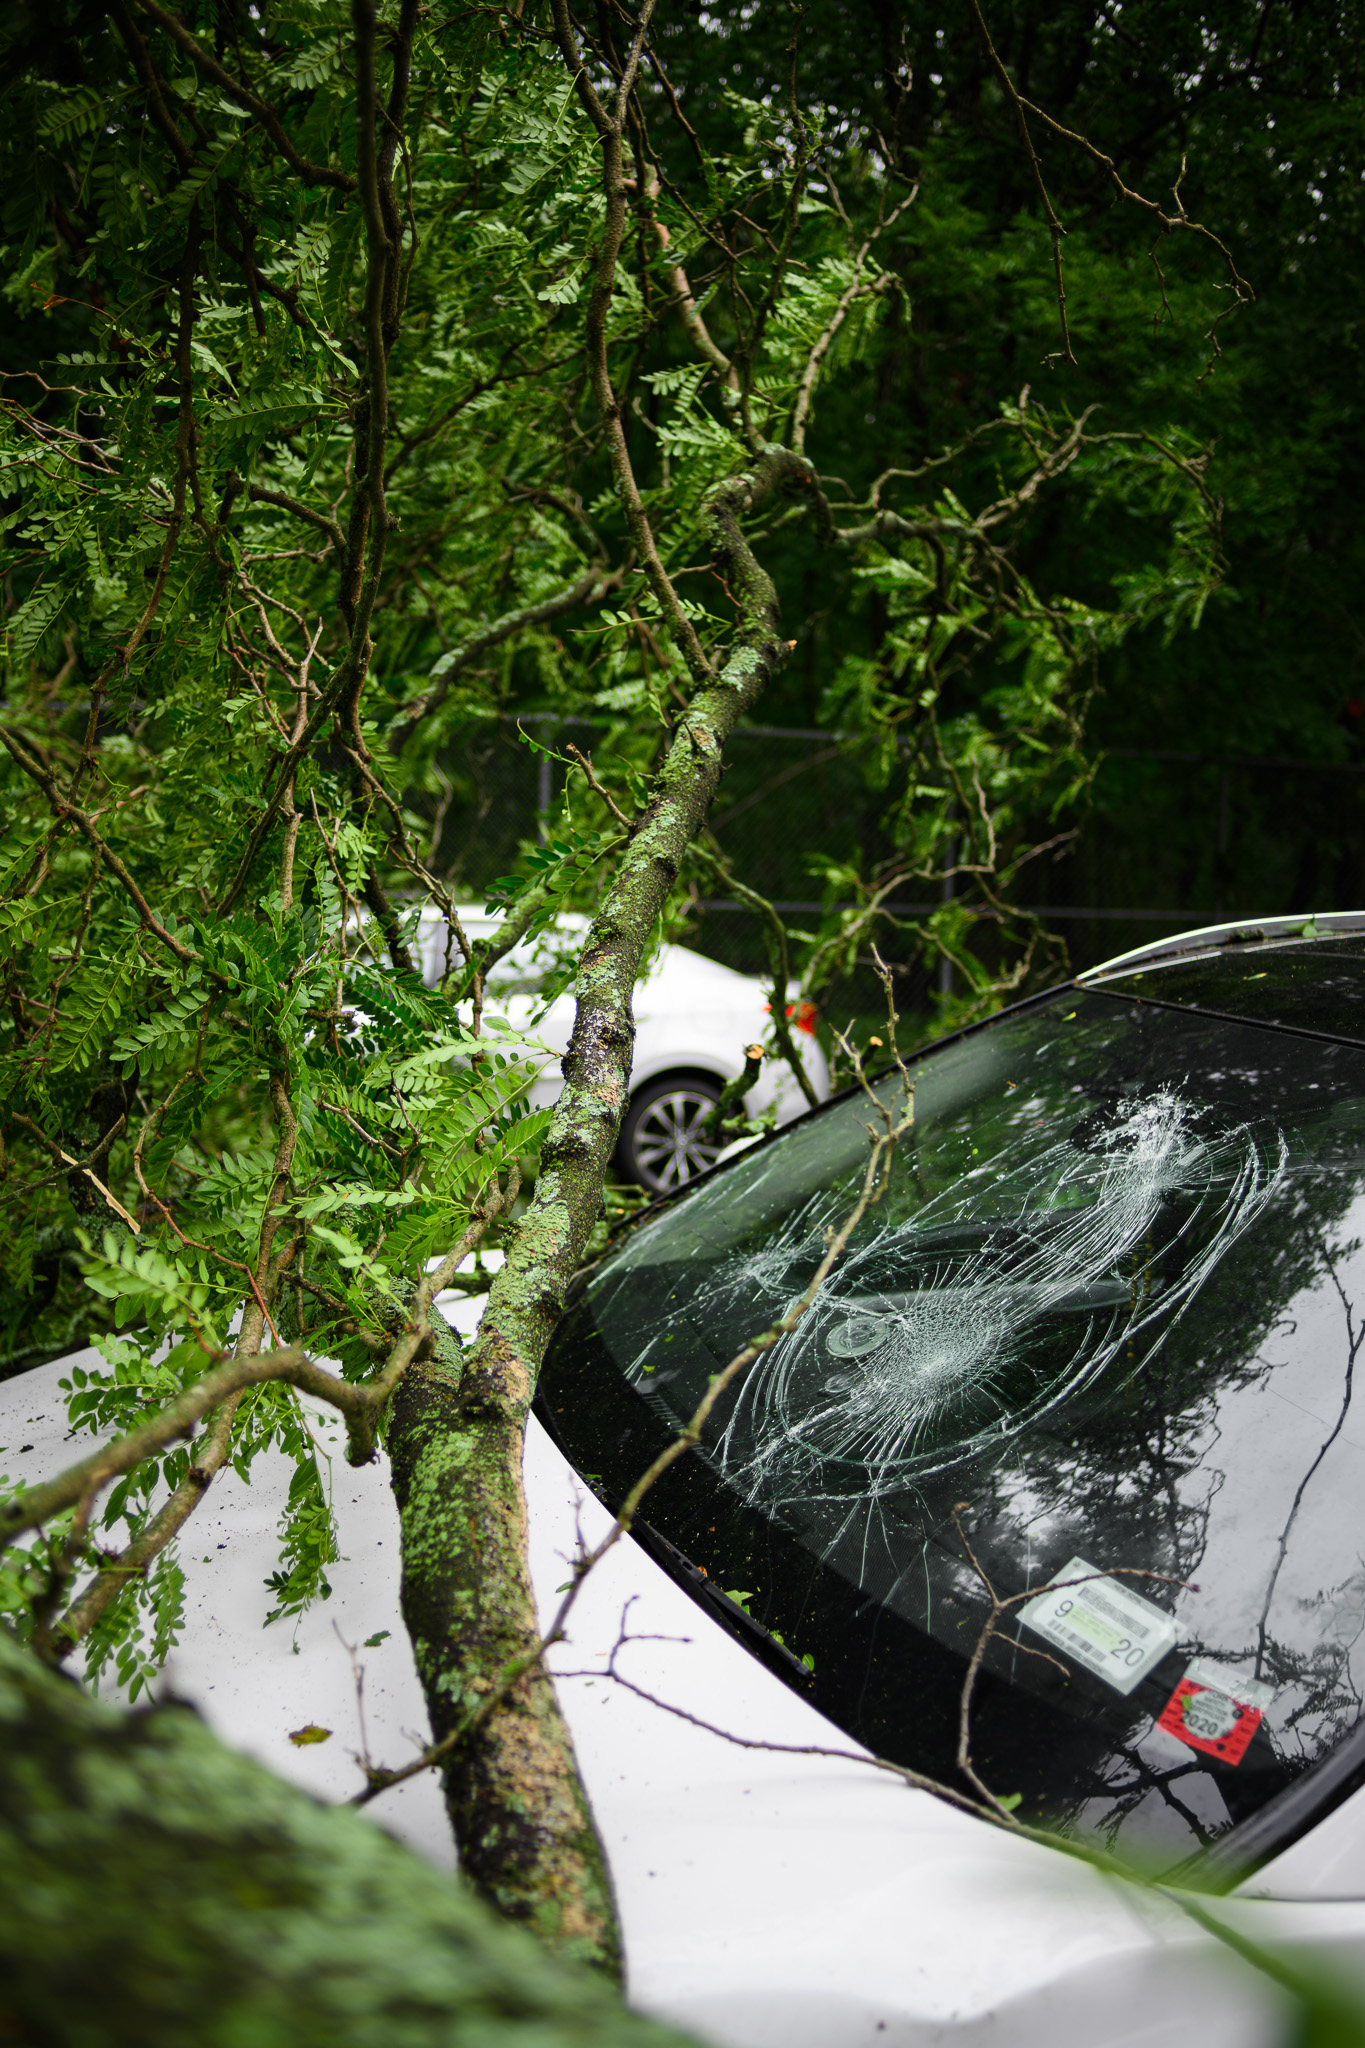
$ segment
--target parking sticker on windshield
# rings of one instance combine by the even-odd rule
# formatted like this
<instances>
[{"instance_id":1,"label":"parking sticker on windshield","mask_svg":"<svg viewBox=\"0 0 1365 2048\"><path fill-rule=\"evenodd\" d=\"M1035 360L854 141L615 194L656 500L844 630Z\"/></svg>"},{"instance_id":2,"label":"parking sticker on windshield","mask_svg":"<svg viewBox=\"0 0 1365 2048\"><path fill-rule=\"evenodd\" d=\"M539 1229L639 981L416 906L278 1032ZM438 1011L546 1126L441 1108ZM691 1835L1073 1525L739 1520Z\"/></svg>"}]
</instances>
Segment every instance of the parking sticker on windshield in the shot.
<instances>
[{"instance_id":1,"label":"parking sticker on windshield","mask_svg":"<svg viewBox=\"0 0 1365 2048\"><path fill-rule=\"evenodd\" d=\"M1113 1577L1100 1575L1095 1566L1075 1557L1054 1575L1057 1584L1021 1608L1020 1621L1125 1696L1175 1646L1178 1630L1172 1617Z\"/></svg>"},{"instance_id":2,"label":"parking sticker on windshield","mask_svg":"<svg viewBox=\"0 0 1365 2048\"><path fill-rule=\"evenodd\" d=\"M1189 1746L1214 1755L1233 1766L1241 1761L1275 1693L1272 1687L1244 1676L1212 1660L1196 1659L1191 1662L1156 1724Z\"/></svg>"}]
</instances>

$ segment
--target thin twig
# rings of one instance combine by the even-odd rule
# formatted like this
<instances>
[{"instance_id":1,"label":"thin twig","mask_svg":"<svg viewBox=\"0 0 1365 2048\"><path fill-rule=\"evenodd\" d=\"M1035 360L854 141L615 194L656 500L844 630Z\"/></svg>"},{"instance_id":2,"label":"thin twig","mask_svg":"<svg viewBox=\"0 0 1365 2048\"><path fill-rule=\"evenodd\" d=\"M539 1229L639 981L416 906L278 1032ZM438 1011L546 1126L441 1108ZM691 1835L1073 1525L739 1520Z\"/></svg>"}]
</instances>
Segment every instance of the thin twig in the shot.
<instances>
[{"instance_id":1,"label":"thin twig","mask_svg":"<svg viewBox=\"0 0 1365 2048\"><path fill-rule=\"evenodd\" d=\"M342 1414L348 1428L348 1460L359 1465L372 1459L378 1421L400 1378L429 1336L431 1302L480 1239L495 1215L515 1202L520 1172L513 1166L505 1190L491 1192L447 1256L420 1282L403 1334L395 1341L382 1371L371 1380L354 1384L334 1376L297 1344L267 1353L238 1353L198 1379L171 1403L121 1438L99 1448L57 1476L0 1504L0 1545L41 1524L85 1495L192 1433L199 1420L248 1387L280 1380L329 1403Z\"/></svg>"},{"instance_id":2,"label":"thin twig","mask_svg":"<svg viewBox=\"0 0 1365 2048\"><path fill-rule=\"evenodd\" d=\"M474 1741L522 1679L541 1671L546 1650L563 1640L568 1620L586 1582L605 1556L628 1534L645 1496L669 1468L698 1442L716 1404L741 1372L796 1327L845 1249L855 1229L884 1192L888 1155L914 1123L913 1091L898 1116L874 1095L870 1097L884 1128L875 1133L859 1197L841 1225L826 1232L826 1250L804 1292L775 1323L749 1341L711 1381L686 1426L651 1463L620 1505L610 1531L594 1548L575 1559L570 1583L548 1628L526 1653L507 1663L472 1714L410 1764L394 1771L377 1771L351 1803L363 1806L383 1791L431 1767Z\"/></svg>"}]
</instances>

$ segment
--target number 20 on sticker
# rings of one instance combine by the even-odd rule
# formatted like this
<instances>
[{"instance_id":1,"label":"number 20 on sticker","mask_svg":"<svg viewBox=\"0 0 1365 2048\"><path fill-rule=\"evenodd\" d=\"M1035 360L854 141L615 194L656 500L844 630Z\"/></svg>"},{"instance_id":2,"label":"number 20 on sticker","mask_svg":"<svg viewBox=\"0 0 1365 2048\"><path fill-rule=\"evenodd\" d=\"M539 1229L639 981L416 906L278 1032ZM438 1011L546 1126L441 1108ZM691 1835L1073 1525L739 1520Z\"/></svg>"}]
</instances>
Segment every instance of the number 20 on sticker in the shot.
<instances>
[{"instance_id":1,"label":"number 20 on sticker","mask_svg":"<svg viewBox=\"0 0 1365 2048\"><path fill-rule=\"evenodd\" d=\"M1021 1622L1117 1691L1125 1695L1164 1657L1177 1641L1176 1623L1164 1611L1129 1590L1121 1581L1101 1573L1084 1559L1074 1558L1054 1574L1054 1586L1022 1607Z\"/></svg>"}]
</instances>

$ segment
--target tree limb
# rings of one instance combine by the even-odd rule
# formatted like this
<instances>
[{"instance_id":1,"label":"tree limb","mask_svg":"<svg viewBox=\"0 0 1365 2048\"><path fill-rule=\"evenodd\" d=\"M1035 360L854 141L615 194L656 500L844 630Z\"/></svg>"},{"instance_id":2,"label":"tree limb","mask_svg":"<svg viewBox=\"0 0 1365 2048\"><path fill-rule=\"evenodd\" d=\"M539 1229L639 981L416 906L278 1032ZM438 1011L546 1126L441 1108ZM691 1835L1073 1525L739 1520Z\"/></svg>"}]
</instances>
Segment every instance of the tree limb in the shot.
<instances>
[{"instance_id":1,"label":"tree limb","mask_svg":"<svg viewBox=\"0 0 1365 2048\"><path fill-rule=\"evenodd\" d=\"M136 4L167 34L200 74L213 82L255 117L292 171L306 183L324 185L348 193L355 191L357 180L333 166L314 163L303 158L284 129L276 110L257 97L201 46L179 18L159 5L157 0L136 0Z\"/></svg>"},{"instance_id":2,"label":"tree limb","mask_svg":"<svg viewBox=\"0 0 1365 2048\"><path fill-rule=\"evenodd\" d=\"M309 507L286 492L249 484L246 491L247 498L252 502L268 504L285 510L326 534L339 555L345 551L345 536L336 520Z\"/></svg>"},{"instance_id":3,"label":"tree limb","mask_svg":"<svg viewBox=\"0 0 1365 2048\"><path fill-rule=\"evenodd\" d=\"M593 569L555 593L503 615L438 662L432 674L431 686L399 713L388 742L395 753L404 746L420 722L442 706L456 678L484 654L527 626L546 622L582 605L595 603L620 587L626 573L625 564L614 570Z\"/></svg>"}]
</instances>

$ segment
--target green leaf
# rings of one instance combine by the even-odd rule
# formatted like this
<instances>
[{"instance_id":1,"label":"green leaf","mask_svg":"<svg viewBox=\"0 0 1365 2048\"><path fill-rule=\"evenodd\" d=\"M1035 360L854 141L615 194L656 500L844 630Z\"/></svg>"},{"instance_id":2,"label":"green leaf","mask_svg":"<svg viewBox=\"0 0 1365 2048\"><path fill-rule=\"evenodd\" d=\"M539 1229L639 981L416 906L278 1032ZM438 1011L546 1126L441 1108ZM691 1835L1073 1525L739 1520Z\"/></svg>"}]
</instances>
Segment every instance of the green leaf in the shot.
<instances>
[{"instance_id":1,"label":"green leaf","mask_svg":"<svg viewBox=\"0 0 1365 2048\"><path fill-rule=\"evenodd\" d=\"M309 1723L289 1733L288 1740L298 1748L323 1743L331 1739L333 1731L314 1723Z\"/></svg>"}]
</instances>

